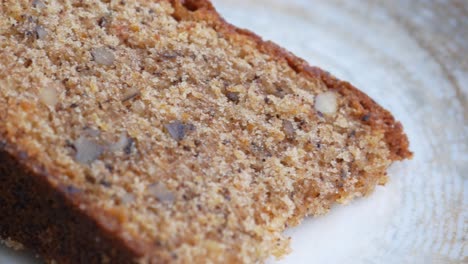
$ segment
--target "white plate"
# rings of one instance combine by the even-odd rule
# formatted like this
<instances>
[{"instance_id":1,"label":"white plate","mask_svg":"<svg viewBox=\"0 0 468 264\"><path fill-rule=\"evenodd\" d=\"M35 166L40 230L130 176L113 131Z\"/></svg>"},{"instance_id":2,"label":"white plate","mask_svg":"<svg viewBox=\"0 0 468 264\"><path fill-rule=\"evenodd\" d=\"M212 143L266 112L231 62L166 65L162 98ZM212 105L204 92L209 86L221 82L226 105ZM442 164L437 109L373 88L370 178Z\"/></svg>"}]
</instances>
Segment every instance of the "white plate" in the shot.
<instances>
[{"instance_id":1,"label":"white plate","mask_svg":"<svg viewBox=\"0 0 468 264\"><path fill-rule=\"evenodd\" d=\"M413 160L393 165L390 170L390 182L384 187L380 187L369 197L355 201L347 206L337 206L326 216L314 219L307 219L299 226L286 231L292 238L292 253L284 258L279 263L468 263L467 235L468 204L468 103L466 99L468 92L468 27L467 4L457 5L448 1L382 1L378 4L371 0L361 1L332 0L327 1L289 0L214 0L215 4L228 21L256 32L267 39L271 39L309 61L313 65L317 65L354 84L392 112L403 124L408 135L415 155ZM0 263L31 263L38 262L4 248L0 250ZM278 263L270 259L268 263Z\"/></svg>"}]
</instances>

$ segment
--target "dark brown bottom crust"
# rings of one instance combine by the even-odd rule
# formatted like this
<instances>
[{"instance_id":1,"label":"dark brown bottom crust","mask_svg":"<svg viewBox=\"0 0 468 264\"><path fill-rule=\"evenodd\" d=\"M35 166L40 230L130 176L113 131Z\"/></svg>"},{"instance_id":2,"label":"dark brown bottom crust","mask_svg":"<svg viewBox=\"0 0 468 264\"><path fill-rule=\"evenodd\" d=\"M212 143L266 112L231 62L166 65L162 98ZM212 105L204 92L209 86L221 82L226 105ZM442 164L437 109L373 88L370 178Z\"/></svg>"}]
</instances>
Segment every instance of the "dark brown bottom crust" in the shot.
<instances>
[{"instance_id":1,"label":"dark brown bottom crust","mask_svg":"<svg viewBox=\"0 0 468 264\"><path fill-rule=\"evenodd\" d=\"M58 263L132 263L136 256L119 242L112 238L109 234L105 234L92 220L70 204L65 197L38 175L28 171L24 171L24 167L6 152L0 151L0 237L7 238L20 242L26 247L33 250L41 256L53 256Z\"/></svg>"}]
</instances>

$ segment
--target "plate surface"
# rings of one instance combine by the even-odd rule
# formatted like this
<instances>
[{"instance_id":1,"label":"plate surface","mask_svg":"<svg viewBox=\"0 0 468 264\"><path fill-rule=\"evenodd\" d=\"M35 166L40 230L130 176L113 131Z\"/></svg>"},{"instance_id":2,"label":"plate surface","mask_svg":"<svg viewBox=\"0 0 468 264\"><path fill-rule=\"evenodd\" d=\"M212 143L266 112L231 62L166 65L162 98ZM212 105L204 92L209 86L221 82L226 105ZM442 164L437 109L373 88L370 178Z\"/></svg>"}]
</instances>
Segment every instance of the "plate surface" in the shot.
<instances>
[{"instance_id":1,"label":"plate surface","mask_svg":"<svg viewBox=\"0 0 468 264\"><path fill-rule=\"evenodd\" d=\"M338 77L351 82L392 112L403 124L408 135L415 155L413 160L395 164L389 169L390 181L386 186L380 187L369 197L355 201L346 206L336 206L328 215L313 219L307 219L299 226L286 231L292 238L292 253L279 261L269 259L268 264L308 263L468 263L468 84L468 2L463 0L443 1L405 1L285 0L214 0L215 5L227 20L238 26L250 29L267 39L273 40L311 63L329 71ZM19 253L0 247L0 263L40 263L23 253Z\"/></svg>"}]
</instances>

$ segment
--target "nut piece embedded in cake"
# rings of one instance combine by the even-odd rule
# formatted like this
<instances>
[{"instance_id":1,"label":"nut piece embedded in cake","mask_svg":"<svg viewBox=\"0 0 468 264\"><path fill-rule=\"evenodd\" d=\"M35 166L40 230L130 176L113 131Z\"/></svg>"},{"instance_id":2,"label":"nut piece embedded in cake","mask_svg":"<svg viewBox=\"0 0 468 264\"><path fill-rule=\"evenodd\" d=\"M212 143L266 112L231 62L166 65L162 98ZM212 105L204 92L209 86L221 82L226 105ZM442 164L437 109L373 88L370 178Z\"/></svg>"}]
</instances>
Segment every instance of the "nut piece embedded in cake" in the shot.
<instances>
[{"instance_id":1,"label":"nut piece embedded in cake","mask_svg":"<svg viewBox=\"0 0 468 264\"><path fill-rule=\"evenodd\" d=\"M336 93L329 91L327 91L316 96L315 101L315 108L317 111L326 115L332 115L336 113L338 106Z\"/></svg>"},{"instance_id":2,"label":"nut piece embedded in cake","mask_svg":"<svg viewBox=\"0 0 468 264\"><path fill-rule=\"evenodd\" d=\"M39 100L44 104L50 106L55 106L58 102L58 93L55 88L51 87L52 86L49 86L42 88L39 93Z\"/></svg>"},{"instance_id":3,"label":"nut piece embedded in cake","mask_svg":"<svg viewBox=\"0 0 468 264\"><path fill-rule=\"evenodd\" d=\"M96 48L91 51L91 54L95 62L99 64L109 66L113 64L115 60L115 57L113 53L109 49L104 47L99 47L101 48Z\"/></svg>"}]
</instances>

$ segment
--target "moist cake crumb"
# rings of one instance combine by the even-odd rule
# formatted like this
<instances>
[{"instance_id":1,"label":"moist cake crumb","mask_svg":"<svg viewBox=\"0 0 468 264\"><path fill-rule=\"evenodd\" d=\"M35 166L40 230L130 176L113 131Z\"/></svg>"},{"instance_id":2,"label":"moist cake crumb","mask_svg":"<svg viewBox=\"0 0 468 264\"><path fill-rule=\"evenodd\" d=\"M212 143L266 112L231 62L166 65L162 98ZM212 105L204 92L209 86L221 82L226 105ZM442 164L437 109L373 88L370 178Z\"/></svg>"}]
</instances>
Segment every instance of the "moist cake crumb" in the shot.
<instances>
[{"instance_id":1,"label":"moist cake crumb","mask_svg":"<svg viewBox=\"0 0 468 264\"><path fill-rule=\"evenodd\" d=\"M282 234L284 227L297 225L305 216L325 214L333 204L369 194L377 184L385 183L387 167L394 161L411 157L406 136L391 114L354 87L307 63L270 42L265 42L253 34L224 22L207 0L45 1L7 0L0 4L0 175L0 209L7 216L0 218L0 236L14 238L47 258L63 263L256 263L265 261L271 255L279 257L289 252L289 239Z\"/></svg>"}]
</instances>

